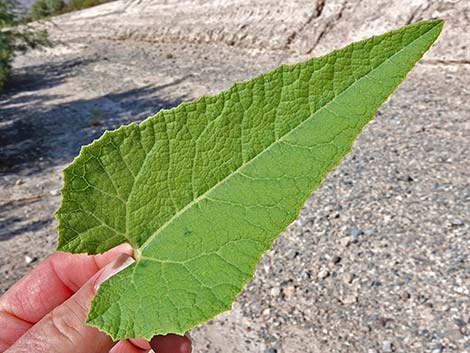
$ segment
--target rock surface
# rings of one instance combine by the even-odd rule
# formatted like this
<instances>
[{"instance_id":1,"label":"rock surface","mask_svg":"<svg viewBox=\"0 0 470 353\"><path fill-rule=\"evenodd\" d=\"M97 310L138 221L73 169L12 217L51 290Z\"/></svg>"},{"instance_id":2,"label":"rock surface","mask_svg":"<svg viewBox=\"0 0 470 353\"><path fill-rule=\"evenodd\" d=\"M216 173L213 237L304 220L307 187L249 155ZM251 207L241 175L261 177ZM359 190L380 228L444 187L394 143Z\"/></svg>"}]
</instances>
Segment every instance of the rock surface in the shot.
<instances>
[{"instance_id":1,"label":"rock surface","mask_svg":"<svg viewBox=\"0 0 470 353\"><path fill-rule=\"evenodd\" d=\"M272 250L263 256L255 276L230 311L191 331L197 352L431 352L468 352L470 348L470 249L470 30L470 2L464 0L362 1L330 0L150 1L115 1L98 7L58 17L46 26L57 46L44 51L38 51L16 58L13 83L0 98L0 292L5 290L55 249L54 212L60 202L61 170L79 151L80 146L90 142L106 129L142 119L154 112L206 94L214 94L236 82L286 62L291 63L335 49L349 42L383 32L417 20L438 16L448 20L441 38L363 132L348 157L329 176L304 207L299 218L277 240Z\"/></svg>"}]
</instances>

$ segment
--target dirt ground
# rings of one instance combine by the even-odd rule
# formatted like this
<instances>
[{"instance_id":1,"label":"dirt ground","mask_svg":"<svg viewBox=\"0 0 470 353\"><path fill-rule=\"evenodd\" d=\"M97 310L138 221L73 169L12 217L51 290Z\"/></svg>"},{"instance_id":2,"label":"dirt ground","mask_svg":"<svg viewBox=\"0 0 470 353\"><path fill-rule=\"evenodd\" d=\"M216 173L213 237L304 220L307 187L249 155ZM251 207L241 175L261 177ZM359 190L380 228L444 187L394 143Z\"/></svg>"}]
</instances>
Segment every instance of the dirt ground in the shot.
<instances>
[{"instance_id":1,"label":"dirt ground","mask_svg":"<svg viewBox=\"0 0 470 353\"><path fill-rule=\"evenodd\" d=\"M298 219L277 240L272 250L264 255L252 280L234 304L233 309L192 330L196 352L260 352L264 353L325 352L470 352L470 34L470 1L308 1L308 7L302 1L145 1L119 1L45 22L56 45L48 50L31 52L15 59L13 80L0 100L0 294L54 250L56 237L53 213L60 202L61 170L75 157L81 146L100 136L103 131L133 121L139 121L161 109L207 94L214 94L236 82L275 67L326 52L354 40L377 34L419 19L440 16L448 20L441 38L361 134L350 154L311 196Z\"/></svg>"}]
</instances>

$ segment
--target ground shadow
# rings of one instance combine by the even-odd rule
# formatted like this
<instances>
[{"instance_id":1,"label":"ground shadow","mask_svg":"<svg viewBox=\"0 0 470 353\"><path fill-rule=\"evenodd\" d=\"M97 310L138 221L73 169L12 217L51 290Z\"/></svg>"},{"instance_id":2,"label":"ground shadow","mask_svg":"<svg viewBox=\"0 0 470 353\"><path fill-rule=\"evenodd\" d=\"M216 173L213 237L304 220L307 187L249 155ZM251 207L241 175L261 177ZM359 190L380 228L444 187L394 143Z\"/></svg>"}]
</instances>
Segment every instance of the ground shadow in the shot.
<instances>
[{"instance_id":1,"label":"ground shadow","mask_svg":"<svg viewBox=\"0 0 470 353\"><path fill-rule=\"evenodd\" d=\"M11 79L7 83L3 92L0 92L0 101L6 100L14 96L19 93L27 91L36 91L55 86L61 83L66 79L79 75L84 68L95 61L93 58L75 58L67 60L27 66L26 67L14 70Z\"/></svg>"},{"instance_id":2,"label":"ground shadow","mask_svg":"<svg viewBox=\"0 0 470 353\"><path fill-rule=\"evenodd\" d=\"M52 222L52 219L47 219L24 223L21 218L13 217L4 220L0 226L0 241L5 241L13 238L26 232L33 232L41 229L45 227ZM18 226L15 225L18 224Z\"/></svg>"},{"instance_id":3,"label":"ground shadow","mask_svg":"<svg viewBox=\"0 0 470 353\"><path fill-rule=\"evenodd\" d=\"M14 180L23 179L57 165L68 164L79 152L81 146L89 143L100 136L106 130L113 129L133 121L140 121L164 108L171 108L187 98L183 94L172 99L164 98L165 90L184 81L187 77L178 78L167 84L159 85L147 85L130 89L125 89L89 99L79 99L71 100L69 96L79 96L61 89L48 89L63 84L67 88L67 80L91 68L86 68L93 60L76 59L28 67L16 71L12 81L0 97L0 176ZM0 241L6 241L27 232L36 231L48 226L53 221L53 217L32 221L24 218L22 208L28 208L30 204L41 201L41 196L15 200L0 200Z\"/></svg>"},{"instance_id":4,"label":"ground shadow","mask_svg":"<svg viewBox=\"0 0 470 353\"><path fill-rule=\"evenodd\" d=\"M156 86L150 85L112 93L91 99L82 99L60 103L53 103L66 100L59 96L46 95L38 93L41 88L59 84L66 78L77 73L80 65L87 65L89 61L70 61L59 67L43 65L29 68L32 72L17 75L15 83L11 84L7 93L0 96L0 174L22 173L34 173L55 165L69 162L77 155L82 145L87 144L97 138L105 131L133 121L140 121L161 109L175 106L185 99L185 95L173 99L162 99L159 94L162 90L182 82L186 77L175 80L168 84ZM55 72L60 69L60 73Z\"/></svg>"}]
</instances>

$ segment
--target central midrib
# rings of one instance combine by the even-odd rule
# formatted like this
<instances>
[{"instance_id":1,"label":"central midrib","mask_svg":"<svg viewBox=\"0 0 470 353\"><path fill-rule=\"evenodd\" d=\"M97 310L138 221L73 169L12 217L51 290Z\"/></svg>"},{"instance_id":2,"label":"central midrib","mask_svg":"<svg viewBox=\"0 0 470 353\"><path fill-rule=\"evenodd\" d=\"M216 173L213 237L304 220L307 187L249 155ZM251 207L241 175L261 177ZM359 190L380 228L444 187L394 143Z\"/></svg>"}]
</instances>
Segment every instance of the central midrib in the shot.
<instances>
[{"instance_id":1,"label":"central midrib","mask_svg":"<svg viewBox=\"0 0 470 353\"><path fill-rule=\"evenodd\" d=\"M222 179L212 187L189 203L175 214L152 234L149 237L135 252L135 256L137 261L139 260L140 256L149 243L151 243L155 237L171 224L174 220L178 218L194 205L209 195L214 190L238 173L244 168L249 165L271 148L281 142L285 138L302 126L305 123L316 116L321 111L325 109L336 100L336 99L344 94L357 84L357 83L365 78L373 72L377 70L384 64L393 58L435 28L433 25L431 28L416 38L411 42L403 47L391 56L387 58L377 66L355 81L338 95L334 96L331 100L314 112L311 116L304 120L291 130L283 135L251 159L248 161L242 164L234 171Z\"/></svg>"}]
</instances>

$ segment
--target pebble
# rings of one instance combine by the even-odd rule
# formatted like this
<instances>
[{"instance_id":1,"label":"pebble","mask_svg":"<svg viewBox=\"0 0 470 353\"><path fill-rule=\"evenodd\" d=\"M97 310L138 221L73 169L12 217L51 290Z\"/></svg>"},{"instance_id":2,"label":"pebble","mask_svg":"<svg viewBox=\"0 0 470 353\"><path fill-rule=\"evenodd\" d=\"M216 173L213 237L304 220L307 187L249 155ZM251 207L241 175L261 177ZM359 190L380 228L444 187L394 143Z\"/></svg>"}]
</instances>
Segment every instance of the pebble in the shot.
<instances>
[{"instance_id":1,"label":"pebble","mask_svg":"<svg viewBox=\"0 0 470 353\"><path fill-rule=\"evenodd\" d=\"M470 293L469 290L463 287L454 287L454 291L460 294L463 294L468 295Z\"/></svg>"},{"instance_id":2,"label":"pebble","mask_svg":"<svg viewBox=\"0 0 470 353\"><path fill-rule=\"evenodd\" d=\"M60 190L54 189L55 190L50 190L49 193L51 196L58 196L60 194Z\"/></svg>"},{"instance_id":3,"label":"pebble","mask_svg":"<svg viewBox=\"0 0 470 353\"><path fill-rule=\"evenodd\" d=\"M407 291L406 290L402 290L400 294L400 298L403 300L407 300L411 298L411 294Z\"/></svg>"},{"instance_id":4,"label":"pebble","mask_svg":"<svg viewBox=\"0 0 470 353\"><path fill-rule=\"evenodd\" d=\"M385 353L389 353L393 352L393 347L392 342L388 341L383 341L382 347L382 351Z\"/></svg>"},{"instance_id":5,"label":"pebble","mask_svg":"<svg viewBox=\"0 0 470 353\"><path fill-rule=\"evenodd\" d=\"M465 225L465 223L461 220L452 220L449 222L451 227L460 227Z\"/></svg>"},{"instance_id":6,"label":"pebble","mask_svg":"<svg viewBox=\"0 0 470 353\"><path fill-rule=\"evenodd\" d=\"M376 349L368 349L367 353L378 353Z\"/></svg>"},{"instance_id":7,"label":"pebble","mask_svg":"<svg viewBox=\"0 0 470 353\"><path fill-rule=\"evenodd\" d=\"M17 179L15 183L15 185L19 186L20 185L24 184L24 180L22 179Z\"/></svg>"},{"instance_id":8,"label":"pebble","mask_svg":"<svg viewBox=\"0 0 470 353\"><path fill-rule=\"evenodd\" d=\"M452 340L459 340L461 337L461 333L459 329L451 329L444 332L443 332L442 336Z\"/></svg>"},{"instance_id":9,"label":"pebble","mask_svg":"<svg viewBox=\"0 0 470 353\"><path fill-rule=\"evenodd\" d=\"M271 290L271 295L275 297L279 296L281 291L279 287L273 287Z\"/></svg>"},{"instance_id":10,"label":"pebble","mask_svg":"<svg viewBox=\"0 0 470 353\"><path fill-rule=\"evenodd\" d=\"M334 255L331 259L331 263L336 265L337 264L341 261L341 257L340 257L336 255Z\"/></svg>"},{"instance_id":11,"label":"pebble","mask_svg":"<svg viewBox=\"0 0 470 353\"><path fill-rule=\"evenodd\" d=\"M365 233L361 230L361 229L354 225L353 227L352 225L350 232L351 236L355 239L361 235Z\"/></svg>"},{"instance_id":12,"label":"pebble","mask_svg":"<svg viewBox=\"0 0 470 353\"><path fill-rule=\"evenodd\" d=\"M327 278L330 274L329 271L325 269L321 269L318 274L318 278L322 280L323 279Z\"/></svg>"},{"instance_id":13,"label":"pebble","mask_svg":"<svg viewBox=\"0 0 470 353\"><path fill-rule=\"evenodd\" d=\"M346 273L345 275L344 273L343 279L344 283L349 284L351 284L352 283L354 279L354 275L350 273Z\"/></svg>"},{"instance_id":14,"label":"pebble","mask_svg":"<svg viewBox=\"0 0 470 353\"><path fill-rule=\"evenodd\" d=\"M347 296L341 301L345 304L352 304L356 303L358 298L356 297L358 296L353 295L349 295Z\"/></svg>"},{"instance_id":15,"label":"pebble","mask_svg":"<svg viewBox=\"0 0 470 353\"><path fill-rule=\"evenodd\" d=\"M458 326L458 327L462 327L466 325L465 321L459 318L454 318L453 320L454 324Z\"/></svg>"},{"instance_id":16,"label":"pebble","mask_svg":"<svg viewBox=\"0 0 470 353\"><path fill-rule=\"evenodd\" d=\"M340 239L339 242L342 247L348 247L352 242L352 241L351 237L344 237Z\"/></svg>"},{"instance_id":17,"label":"pebble","mask_svg":"<svg viewBox=\"0 0 470 353\"><path fill-rule=\"evenodd\" d=\"M438 343L434 345L431 349L431 353L441 353L443 351L444 347L441 343Z\"/></svg>"},{"instance_id":18,"label":"pebble","mask_svg":"<svg viewBox=\"0 0 470 353\"><path fill-rule=\"evenodd\" d=\"M265 350L265 353L276 353L278 352L276 348L269 348Z\"/></svg>"},{"instance_id":19,"label":"pebble","mask_svg":"<svg viewBox=\"0 0 470 353\"><path fill-rule=\"evenodd\" d=\"M24 258L26 264L30 264L36 261L38 259L35 257L31 257L27 255Z\"/></svg>"},{"instance_id":20,"label":"pebble","mask_svg":"<svg viewBox=\"0 0 470 353\"><path fill-rule=\"evenodd\" d=\"M288 297L294 294L296 290L297 289L293 286L289 286L285 288L283 288L282 292L285 297Z\"/></svg>"}]
</instances>

